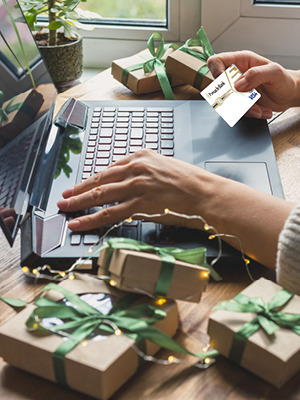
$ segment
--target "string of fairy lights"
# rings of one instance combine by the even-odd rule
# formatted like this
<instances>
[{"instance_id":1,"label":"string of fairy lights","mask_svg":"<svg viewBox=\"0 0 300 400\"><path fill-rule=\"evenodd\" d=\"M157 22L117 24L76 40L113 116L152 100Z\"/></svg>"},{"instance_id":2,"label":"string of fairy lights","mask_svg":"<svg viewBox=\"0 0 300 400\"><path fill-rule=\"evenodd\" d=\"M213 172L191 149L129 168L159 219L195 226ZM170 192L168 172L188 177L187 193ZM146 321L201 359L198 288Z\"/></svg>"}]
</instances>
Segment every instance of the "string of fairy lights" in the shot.
<instances>
[{"instance_id":1,"label":"string of fairy lights","mask_svg":"<svg viewBox=\"0 0 300 400\"><path fill-rule=\"evenodd\" d=\"M128 218L111 226L83 255L72 264L70 268L64 271L54 269L49 265L39 266L32 270L25 266L21 269L26 276L32 277L36 280L43 279L54 281L61 281L67 279L71 280L75 279L74 272L84 264L96 255L99 254L103 247L98 245L105 243L104 240L109 234L113 230L118 228L125 223L130 223L134 219L152 219L164 217L168 215L188 220L199 220L203 225L203 229L212 234L207 238L210 240L217 239L218 243L218 254L210 264L212 268L222 256L222 243L221 238L232 238L237 240L240 248L241 256L244 262L248 274L251 280L254 280L249 270L249 266L250 260L245 257L241 241L237 236L218 232L213 226L208 224L204 218L198 215L190 215L178 213L170 210L166 208L163 213L152 214L142 213L135 213ZM184 359L180 359L172 355L165 359L160 359L146 354L133 344L132 348L143 360L163 365L180 364L187 364L191 366L190 362ZM200 358L196 364L192 364L193 366L201 369L205 369L215 362L214 354L218 353L214 350L210 350L209 344L202 349L203 358ZM102 323L107 323L113 330L115 335L121 337L126 337L118 327L110 321L103 319ZM143 292L143 293L155 299L156 305L161 306L168 300L162 298L157 298L149 293ZM106 275L98 276L92 275L95 279L108 280L112 287L117 284ZM88 341L84 339L81 343L84 347L88 345ZM62 332L54 332L63 336L69 336L69 334ZM42 320L37 323L42 326Z\"/></svg>"}]
</instances>

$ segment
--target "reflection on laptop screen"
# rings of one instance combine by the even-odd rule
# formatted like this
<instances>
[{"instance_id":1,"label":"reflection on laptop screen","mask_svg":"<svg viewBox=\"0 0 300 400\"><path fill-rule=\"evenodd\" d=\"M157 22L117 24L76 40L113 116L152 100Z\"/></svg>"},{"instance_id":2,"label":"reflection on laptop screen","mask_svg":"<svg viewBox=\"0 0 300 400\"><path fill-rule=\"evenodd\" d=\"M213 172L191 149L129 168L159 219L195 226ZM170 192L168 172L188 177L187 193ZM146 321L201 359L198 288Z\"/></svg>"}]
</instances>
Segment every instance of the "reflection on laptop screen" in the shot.
<instances>
[{"instance_id":1,"label":"reflection on laptop screen","mask_svg":"<svg viewBox=\"0 0 300 400\"><path fill-rule=\"evenodd\" d=\"M17 227L24 217L26 212L30 195L30 185L38 160L41 148L45 145L46 138L52 118L56 89L47 70L24 18L15 0L0 1L0 224L10 243L12 244L17 232Z\"/></svg>"}]
</instances>

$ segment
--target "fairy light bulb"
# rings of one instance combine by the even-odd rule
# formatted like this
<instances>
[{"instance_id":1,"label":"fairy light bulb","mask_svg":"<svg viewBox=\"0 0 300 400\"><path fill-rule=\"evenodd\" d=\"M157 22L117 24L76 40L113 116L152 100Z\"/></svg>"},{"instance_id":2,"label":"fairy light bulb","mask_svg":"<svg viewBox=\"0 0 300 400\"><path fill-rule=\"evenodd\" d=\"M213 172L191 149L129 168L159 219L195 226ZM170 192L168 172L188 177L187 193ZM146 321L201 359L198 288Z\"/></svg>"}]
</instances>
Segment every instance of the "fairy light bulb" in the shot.
<instances>
[{"instance_id":1,"label":"fairy light bulb","mask_svg":"<svg viewBox=\"0 0 300 400\"><path fill-rule=\"evenodd\" d=\"M250 264L250 260L249 259L245 259L244 261L246 265L249 265Z\"/></svg>"},{"instance_id":2,"label":"fairy light bulb","mask_svg":"<svg viewBox=\"0 0 300 400\"><path fill-rule=\"evenodd\" d=\"M202 271L202 276L203 278L207 278L209 275L210 274L206 271L204 271L203 273Z\"/></svg>"},{"instance_id":3,"label":"fairy light bulb","mask_svg":"<svg viewBox=\"0 0 300 400\"><path fill-rule=\"evenodd\" d=\"M168 361L171 363L177 363L178 361L179 360L175 357L171 355L171 356L168 357Z\"/></svg>"},{"instance_id":4,"label":"fairy light bulb","mask_svg":"<svg viewBox=\"0 0 300 400\"><path fill-rule=\"evenodd\" d=\"M214 239L216 236L215 235L211 235L207 238L210 240Z\"/></svg>"},{"instance_id":5,"label":"fairy light bulb","mask_svg":"<svg viewBox=\"0 0 300 400\"><path fill-rule=\"evenodd\" d=\"M166 303L167 300L163 298L161 298L157 300L156 303L157 305L161 306Z\"/></svg>"},{"instance_id":6,"label":"fairy light bulb","mask_svg":"<svg viewBox=\"0 0 300 400\"><path fill-rule=\"evenodd\" d=\"M110 280L110 282L109 282L111 286L116 286L117 284L118 283L114 280Z\"/></svg>"},{"instance_id":7,"label":"fairy light bulb","mask_svg":"<svg viewBox=\"0 0 300 400\"><path fill-rule=\"evenodd\" d=\"M37 275L38 271L37 269L33 269L32 272L34 275Z\"/></svg>"},{"instance_id":8,"label":"fairy light bulb","mask_svg":"<svg viewBox=\"0 0 300 400\"><path fill-rule=\"evenodd\" d=\"M119 329L116 329L114 332L114 333L116 336L120 336L122 333L123 332Z\"/></svg>"},{"instance_id":9,"label":"fairy light bulb","mask_svg":"<svg viewBox=\"0 0 300 400\"><path fill-rule=\"evenodd\" d=\"M81 343L83 347L86 347L88 343L87 342L86 340L83 340L82 343Z\"/></svg>"},{"instance_id":10,"label":"fairy light bulb","mask_svg":"<svg viewBox=\"0 0 300 400\"><path fill-rule=\"evenodd\" d=\"M38 323L34 323L33 326L34 329L38 329L39 328L39 324Z\"/></svg>"},{"instance_id":11,"label":"fairy light bulb","mask_svg":"<svg viewBox=\"0 0 300 400\"><path fill-rule=\"evenodd\" d=\"M68 277L69 280L74 280L75 278L73 274L70 274Z\"/></svg>"},{"instance_id":12,"label":"fairy light bulb","mask_svg":"<svg viewBox=\"0 0 300 400\"><path fill-rule=\"evenodd\" d=\"M91 246L88 250L88 253L92 253L93 250Z\"/></svg>"},{"instance_id":13,"label":"fairy light bulb","mask_svg":"<svg viewBox=\"0 0 300 400\"><path fill-rule=\"evenodd\" d=\"M164 212L165 214L169 214L170 210L167 208L165 208Z\"/></svg>"},{"instance_id":14,"label":"fairy light bulb","mask_svg":"<svg viewBox=\"0 0 300 400\"><path fill-rule=\"evenodd\" d=\"M26 266L25 265L22 269L23 273L25 273L25 274L29 272L29 268Z\"/></svg>"},{"instance_id":15,"label":"fairy light bulb","mask_svg":"<svg viewBox=\"0 0 300 400\"><path fill-rule=\"evenodd\" d=\"M206 222L204 225L204 230L208 231L210 228L208 224Z\"/></svg>"},{"instance_id":16,"label":"fairy light bulb","mask_svg":"<svg viewBox=\"0 0 300 400\"><path fill-rule=\"evenodd\" d=\"M59 272L59 274L61 277L65 277L66 275L66 273L64 272Z\"/></svg>"},{"instance_id":17,"label":"fairy light bulb","mask_svg":"<svg viewBox=\"0 0 300 400\"><path fill-rule=\"evenodd\" d=\"M211 360L211 359L207 357L206 359L205 357L204 363L206 364L210 364Z\"/></svg>"},{"instance_id":18,"label":"fairy light bulb","mask_svg":"<svg viewBox=\"0 0 300 400\"><path fill-rule=\"evenodd\" d=\"M127 224L128 223L131 223L132 222L132 218L130 218L126 219Z\"/></svg>"}]
</instances>

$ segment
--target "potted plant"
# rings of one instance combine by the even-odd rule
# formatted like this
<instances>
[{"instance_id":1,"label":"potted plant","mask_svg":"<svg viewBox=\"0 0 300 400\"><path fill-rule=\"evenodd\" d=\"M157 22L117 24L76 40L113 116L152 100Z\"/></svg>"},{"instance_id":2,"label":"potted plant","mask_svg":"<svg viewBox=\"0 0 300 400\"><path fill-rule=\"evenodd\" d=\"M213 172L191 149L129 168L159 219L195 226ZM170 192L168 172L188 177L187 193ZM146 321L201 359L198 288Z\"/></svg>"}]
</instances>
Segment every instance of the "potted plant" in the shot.
<instances>
[{"instance_id":1,"label":"potted plant","mask_svg":"<svg viewBox=\"0 0 300 400\"><path fill-rule=\"evenodd\" d=\"M77 32L78 29L87 30L91 30L95 29L91 25L80 22L80 19L98 19L102 17L99 14L83 10L77 7L80 2L85 2L88 0L66 0L62 1L52 0L20 0L20 4L30 28L32 31L43 56L58 90L62 91L78 83L82 73L83 65L82 38ZM38 16L49 17L44 20L37 20Z\"/></svg>"}]
</instances>

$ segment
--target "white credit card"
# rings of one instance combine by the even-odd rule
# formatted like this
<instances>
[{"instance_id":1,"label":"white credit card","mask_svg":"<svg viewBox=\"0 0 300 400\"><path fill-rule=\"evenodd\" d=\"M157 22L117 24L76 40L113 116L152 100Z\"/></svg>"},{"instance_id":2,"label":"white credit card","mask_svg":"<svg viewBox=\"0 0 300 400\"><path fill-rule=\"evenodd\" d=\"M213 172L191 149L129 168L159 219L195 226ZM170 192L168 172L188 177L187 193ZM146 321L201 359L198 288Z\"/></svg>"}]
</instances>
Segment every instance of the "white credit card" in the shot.
<instances>
[{"instance_id":1,"label":"white credit card","mask_svg":"<svg viewBox=\"0 0 300 400\"><path fill-rule=\"evenodd\" d=\"M208 86L201 92L202 96L227 123L232 128L242 117L256 102L261 96L258 92L254 89L249 92L239 92L235 90L234 85L236 81L240 78L242 74L236 66L233 64L228 68Z\"/></svg>"}]
</instances>

